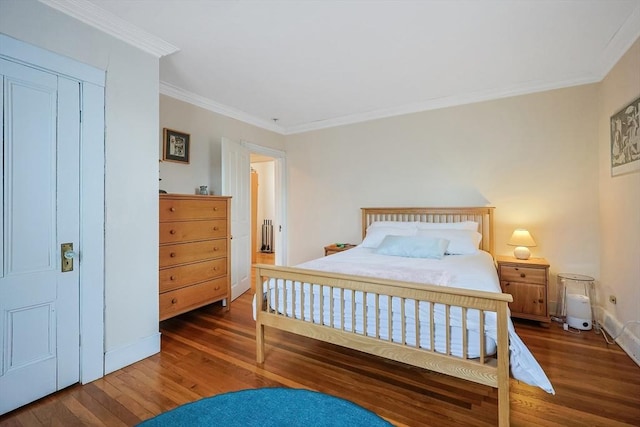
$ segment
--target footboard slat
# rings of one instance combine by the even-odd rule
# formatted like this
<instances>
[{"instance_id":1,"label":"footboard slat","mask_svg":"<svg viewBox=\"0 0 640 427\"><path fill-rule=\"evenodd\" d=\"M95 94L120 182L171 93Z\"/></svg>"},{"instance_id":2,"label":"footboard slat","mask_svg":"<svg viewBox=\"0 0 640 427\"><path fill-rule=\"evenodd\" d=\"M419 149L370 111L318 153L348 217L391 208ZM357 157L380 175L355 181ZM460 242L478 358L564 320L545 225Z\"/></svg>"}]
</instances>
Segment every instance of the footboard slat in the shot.
<instances>
[{"instance_id":1,"label":"footboard slat","mask_svg":"<svg viewBox=\"0 0 640 427\"><path fill-rule=\"evenodd\" d=\"M498 388L500 425L508 425L508 392L509 370L508 329L508 303L512 301L511 295L410 283L376 278L315 271L296 268L256 265L257 295L264 295L265 304L257 304L256 321L258 335L268 326L339 345L493 387ZM488 354L484 332L486 324L485 317L489 314L497 320L496 354ZM264 338L257 336L257 359L261 364L264 357ZM306 301L310 301L309 307L305 309ZM326 310L330 318L326 320Z\"/></svg>"}]
</instances>

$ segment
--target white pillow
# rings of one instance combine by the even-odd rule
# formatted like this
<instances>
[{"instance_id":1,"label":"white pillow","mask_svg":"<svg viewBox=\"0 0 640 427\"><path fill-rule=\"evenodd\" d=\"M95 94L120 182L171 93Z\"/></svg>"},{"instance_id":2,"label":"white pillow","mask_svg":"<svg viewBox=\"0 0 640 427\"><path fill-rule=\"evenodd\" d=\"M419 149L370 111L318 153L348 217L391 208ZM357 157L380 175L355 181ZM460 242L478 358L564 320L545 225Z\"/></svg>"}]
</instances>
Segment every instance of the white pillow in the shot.
<instances>
[{"instance_id":1,"label":"white pillow","mask_svg":"<svg viewBox=\"0 0 640 427\"><path fill-rule=\"evenodd\" d=\"M430 229L444 229L461 230L465 230L478 231L478 223L473 221L465 221L461 222L442 223L420 222L416 223L419 230Z\"/></svg>"},{"instance_id":2,"label":"white pillow","mask_svg":"<svg viewBox=\"0 0 640 427\"><path fill-rule=\"evenodd\" d=\"M420 236L407 236L387 235L378 247L374 252L383 255L397 256L415 258L425 258L442 259L448 246L448 240L436 238L432 238Z\"/></svg>"},{"instance_id":3,"label":"white pillow","mask_svg":"<svg viewBox=\"0 0 640 427\"><path fill-rule=\"evenodd\" d=\"M416 235L418 229L412 228L402 228L388 227L378 226L373 228L368 229L366 236L361 245L362 247L371 248L377 248L383 240L387 235L408 236Z\"/></svg>"},{"instance_id":4,"label":"white pillow","mask_svg":"<svg viewBox=\"0 0 640 427\"><path fill-rule=\"evenodd\" d=\"M476 231L467 230L443 229L432 229L430 230L418 230L417 235L425 237L445 239L450 242L445 253L452 255L458 255L473 254L477 252L482 235Z\"/></svg>"}]
</instances>

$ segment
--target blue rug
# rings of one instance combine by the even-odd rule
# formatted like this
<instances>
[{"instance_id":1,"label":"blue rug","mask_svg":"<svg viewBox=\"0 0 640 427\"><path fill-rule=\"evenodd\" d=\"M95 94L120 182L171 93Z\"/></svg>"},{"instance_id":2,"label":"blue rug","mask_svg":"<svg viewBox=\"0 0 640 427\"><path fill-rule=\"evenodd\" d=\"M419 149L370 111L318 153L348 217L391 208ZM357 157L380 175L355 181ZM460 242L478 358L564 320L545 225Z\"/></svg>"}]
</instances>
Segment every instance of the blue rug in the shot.
<instances>
[{"instance_id":1,"label":"blue rug","mask_svg":"<svg viewBox=\"0 0 640 427\"><path fill-rule=\"evenodd\" d=\"M317 392L300 389L278 388L262 388L232 392L211 397L183 405L143 422L139 426L149 427L160 426L185 427L200 426L249 427L253 426L268 427L284 426L325 427L335 426L364 427L388 427L392 425L374 413L346 400Z\"/></svg>"}]
</instances>

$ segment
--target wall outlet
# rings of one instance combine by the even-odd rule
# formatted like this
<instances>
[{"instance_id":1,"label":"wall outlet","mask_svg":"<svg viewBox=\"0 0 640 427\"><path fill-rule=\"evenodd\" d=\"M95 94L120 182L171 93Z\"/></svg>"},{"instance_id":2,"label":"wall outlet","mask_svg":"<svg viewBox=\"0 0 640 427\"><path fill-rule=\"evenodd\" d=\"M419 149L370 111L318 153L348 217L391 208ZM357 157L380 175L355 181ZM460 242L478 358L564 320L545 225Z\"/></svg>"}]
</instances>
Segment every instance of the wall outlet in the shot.
<instances>
[{"instance_id":1,"label":"wall outlet","mask_svg":"<svg viewBox=\"0 0 640 427\"><path fill-rule=\"evenodd\" d=\"M617 300L616 296L612 295L610 295L609 298L609 302L615 305L616 303L617 305Z\"/></svg>"}]
</instances>

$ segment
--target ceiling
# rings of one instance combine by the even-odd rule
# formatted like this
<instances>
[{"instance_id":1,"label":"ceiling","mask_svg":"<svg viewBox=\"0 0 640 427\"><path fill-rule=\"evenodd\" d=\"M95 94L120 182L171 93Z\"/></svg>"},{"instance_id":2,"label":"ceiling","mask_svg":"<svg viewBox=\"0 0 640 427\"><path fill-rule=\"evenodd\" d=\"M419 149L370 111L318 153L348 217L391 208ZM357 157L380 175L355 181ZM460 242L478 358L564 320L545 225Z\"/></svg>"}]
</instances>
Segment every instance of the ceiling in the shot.
<instances>
[{"instance_id":1,"label":"ceiling","mask_svg":"<svg viewBox=\"0 0 640 427\"><path fill-rule=\"evenodd\" d=\"M352 1L137 0L39 0L44 3L160 57L161 93L165 94L282 134L290 134L384 117L600 81L640 34L640 0L496 0Z\"/></svg>"}]
</instances>

